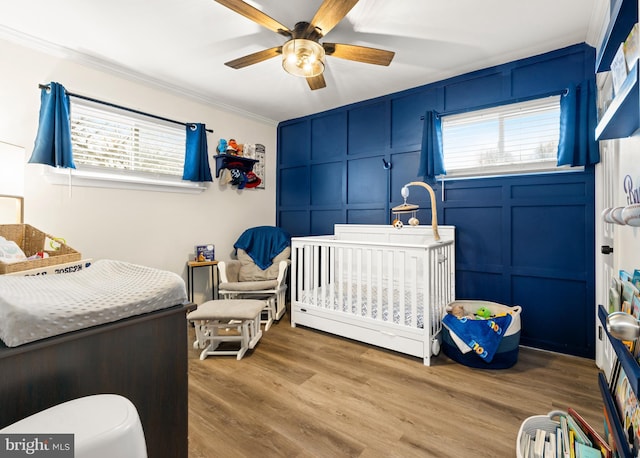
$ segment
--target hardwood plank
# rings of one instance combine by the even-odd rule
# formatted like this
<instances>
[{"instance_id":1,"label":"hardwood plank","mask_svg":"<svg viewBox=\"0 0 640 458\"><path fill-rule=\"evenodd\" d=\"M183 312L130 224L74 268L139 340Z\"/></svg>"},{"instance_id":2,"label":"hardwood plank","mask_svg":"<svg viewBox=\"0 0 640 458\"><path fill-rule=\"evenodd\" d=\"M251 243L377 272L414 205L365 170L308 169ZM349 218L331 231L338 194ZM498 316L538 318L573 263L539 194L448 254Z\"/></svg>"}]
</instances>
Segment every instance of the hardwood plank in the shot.
<instances>
[{"instance_id":1,"label":"hardwood plank","mask_svg":"<svg viewBox=\"0 0 640 458\"><path fill-rule=\"evenodd\" d=\"M189 328L189 456L195 458L216 456L235 457L257 456L292 457L515 457L516 438L521 422L530 416L573 407L601 433L603 429L602 402L597 383L597 369L593 360L522 348L517 365L505 370L474 369L459 364L441 354L430 367L423 366L423 360L302 327L292 328L286 316L266 331L256 348L239 361L232 357L210 357L203 361L198 360L199 350L192 349L193 329Z\"/></svg>"}]
</instances>

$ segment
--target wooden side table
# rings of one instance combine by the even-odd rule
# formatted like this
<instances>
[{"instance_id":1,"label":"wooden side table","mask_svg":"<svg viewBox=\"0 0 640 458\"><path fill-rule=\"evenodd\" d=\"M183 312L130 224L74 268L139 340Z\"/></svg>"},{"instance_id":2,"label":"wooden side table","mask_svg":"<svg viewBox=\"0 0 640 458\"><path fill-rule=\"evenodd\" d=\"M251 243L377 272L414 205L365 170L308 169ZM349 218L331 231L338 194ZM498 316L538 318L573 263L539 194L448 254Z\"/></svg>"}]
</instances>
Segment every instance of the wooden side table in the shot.
<instances>
[{"instance_id":1,"label":"wooden side table","mask_svg":"<svg viewBox=\"0 0 640 458\"><path fill-rule=\"evenodd\" d=\"M187 261L187 267L188 287L189 301L193 302L194 291L193 270L200 267L207 267L210 269L212 286L212 300L218 299L218 271L217 267L218 261L214 260L215 261Z\"/></svg>"}]
</instances>

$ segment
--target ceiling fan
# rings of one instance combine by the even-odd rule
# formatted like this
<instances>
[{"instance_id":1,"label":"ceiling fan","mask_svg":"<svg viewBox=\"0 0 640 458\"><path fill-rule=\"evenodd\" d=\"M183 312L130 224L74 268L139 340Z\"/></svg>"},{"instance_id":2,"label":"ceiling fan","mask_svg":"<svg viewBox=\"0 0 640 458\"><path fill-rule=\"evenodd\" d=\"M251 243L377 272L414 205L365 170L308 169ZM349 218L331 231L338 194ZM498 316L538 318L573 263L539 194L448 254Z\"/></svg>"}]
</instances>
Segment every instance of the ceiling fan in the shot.
<instances>
[{"instance_id":1,"label":"ceiling fan","mask_svg":"<svg viewBox=\"0 0 640 458\"><path fill-rule=\"evenodd\" d=\"M305 78L311 90L327 87L323 74L325 56L332 56L365 63L388 66L396 53L389 51L356 45L336 43L318 43L322 38L337 25L358 2L358 0L324 0L310 22L298 22L292 31L256 8L241 0L215 0L216 2L289 39L284 45L263 50L225 63L227 66L238 69L281 55L283 59L283 67L288 73Z\"/></svg>"}]
</instances>

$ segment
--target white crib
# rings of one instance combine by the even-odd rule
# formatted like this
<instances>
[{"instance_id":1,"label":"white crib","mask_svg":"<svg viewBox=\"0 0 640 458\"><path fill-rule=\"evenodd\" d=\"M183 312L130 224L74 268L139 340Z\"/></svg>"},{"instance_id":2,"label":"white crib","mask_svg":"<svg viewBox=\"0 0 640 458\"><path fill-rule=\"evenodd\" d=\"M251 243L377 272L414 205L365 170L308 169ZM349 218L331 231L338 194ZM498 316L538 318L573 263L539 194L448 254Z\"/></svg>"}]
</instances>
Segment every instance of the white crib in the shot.
<instances>
[{"instance_id":1,"label":"white crib","mask_svg":"<svg viewBox=\"0 0 640 458\"><path fill-rule=\"evenodd\" d=\"M455 228L451 226L439 226L440 240L436 242L431 226L406 226L400 229L384 225L335 225L334 235L292 238L291 313L291 324L305 326L414 356L423 358L425 365L431 365L431 356L439 354L442 325L441 320L447 305L455 299Z\"/></svg>"}]
</instances>

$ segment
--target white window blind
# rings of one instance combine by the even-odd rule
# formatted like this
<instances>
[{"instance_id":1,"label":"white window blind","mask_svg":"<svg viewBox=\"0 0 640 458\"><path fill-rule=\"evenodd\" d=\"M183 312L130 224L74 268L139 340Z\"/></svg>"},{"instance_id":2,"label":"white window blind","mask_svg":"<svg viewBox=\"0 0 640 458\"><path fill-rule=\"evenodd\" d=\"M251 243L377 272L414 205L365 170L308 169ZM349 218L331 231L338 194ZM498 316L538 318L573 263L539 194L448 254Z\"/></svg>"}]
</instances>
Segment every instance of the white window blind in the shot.
<instances>
[{"instance_id":1,"label":"white window blind","mask_svg":"<svg viewBox=\"0 0 640 458\"><path fill-rule=\"evenodd\" d=\"M88 168L119 171L143 176L170 177L182 177L184 163L186 135L184 127L174 125L163 121L141 116L111 107L103 106L82 100L72 99L71 108L71 133L74 161L79 169Z\"/></svg>"},{"instance_id":2,"label":"white window blind","mask_svg":"<svg viewBox=\"0 0 640 458\"><path fill-rule=\"evenodd\" d=\"M557 152L559 136L560 112L560 96L553 96L454 115L442 116L444 165L448 176L477 176L557 170Z\"/></svg>"}]
</instances>

